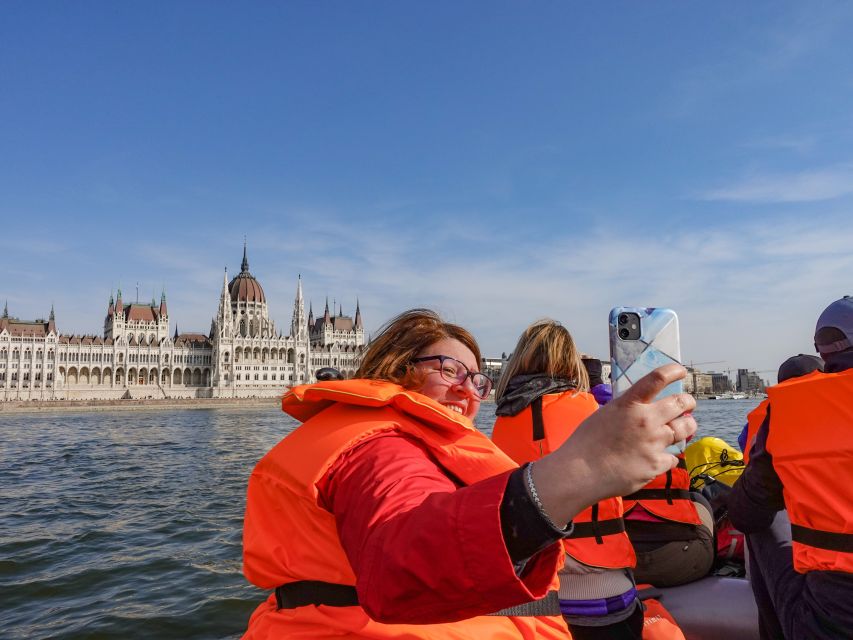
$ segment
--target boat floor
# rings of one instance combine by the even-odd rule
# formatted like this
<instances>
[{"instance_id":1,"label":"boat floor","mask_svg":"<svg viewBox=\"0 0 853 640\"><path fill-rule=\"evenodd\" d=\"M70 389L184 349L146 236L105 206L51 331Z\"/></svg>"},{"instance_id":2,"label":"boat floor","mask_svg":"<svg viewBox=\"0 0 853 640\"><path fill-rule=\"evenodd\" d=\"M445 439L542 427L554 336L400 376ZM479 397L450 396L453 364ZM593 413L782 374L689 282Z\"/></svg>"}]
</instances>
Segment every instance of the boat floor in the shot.
<instances>
[{"instance_id":1,"label":"boat floor","mask_svg":"<svg viewBox=\"0 0 853 640\"><path fill-rule=\"evenodd\" d=\"M758 614L750 583L747 579L711 576L698 581L677 587L651 589L660 601L676 620L686 636L687 640L758 640Z\"/></svg>"}]
</instances>

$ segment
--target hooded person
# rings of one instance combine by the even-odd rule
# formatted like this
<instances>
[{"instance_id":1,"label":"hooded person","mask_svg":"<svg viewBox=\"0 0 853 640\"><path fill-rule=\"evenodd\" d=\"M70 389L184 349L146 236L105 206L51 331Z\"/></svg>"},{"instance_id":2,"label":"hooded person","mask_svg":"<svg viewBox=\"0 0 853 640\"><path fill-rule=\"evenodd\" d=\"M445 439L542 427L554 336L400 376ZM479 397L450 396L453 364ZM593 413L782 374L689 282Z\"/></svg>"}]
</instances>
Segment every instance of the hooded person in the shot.
<instances>
[{"instance_id":1,"label":"hooded person","mask_svg":"<svg viewBox=\"0 0 853 640\"><path fill-rule=\"evenodd\" d=\"M849 465L853 455L853 383L853 298L846 296L830 304L818 317L814 337L815 347L825 364L823 373L818 370L767 389L769 404L766 417L758 430L747 467L729 497L729 515L735 527L747 534L751 581L759 612L759 629L762 638L796 638L825 639L853 638L853 466Z\"/></svg>"}]
</instances>

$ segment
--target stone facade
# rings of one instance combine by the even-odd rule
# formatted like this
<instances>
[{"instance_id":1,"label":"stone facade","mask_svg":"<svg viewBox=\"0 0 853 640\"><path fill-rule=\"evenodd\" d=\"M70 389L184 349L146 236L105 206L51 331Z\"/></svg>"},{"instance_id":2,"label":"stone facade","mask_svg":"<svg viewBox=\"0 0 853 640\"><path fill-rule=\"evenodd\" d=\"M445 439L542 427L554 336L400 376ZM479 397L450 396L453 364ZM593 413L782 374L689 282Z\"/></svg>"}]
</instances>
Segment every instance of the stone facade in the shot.
<instances>
[{"instance_id":1,"label":"stone facade","mask_svg":"<svg viewBox=\"0 0 853 640\"><path fill-rule=\"evenodd\" d=\"M8 400L269 397L282 394L287 387L313 381L317 368L333 366L350 378L359 366L365 346L365 334L359 304L354 317L330 314L327 301L324 316L315 322L311 310L306 318L301 275L298 279L289 336L278 331L269 315L266 298L260 283L250 274L245 246L241 272L229 282L225 273L216 316L212 320L209 334L171 332L165 293L158 304L124 304L120 290L109 302L102 336L68 336L58 333L53 308L48 320L23 321L10 317L6 307L0 322L0 401Z\"/></svg>"}]
</instances>

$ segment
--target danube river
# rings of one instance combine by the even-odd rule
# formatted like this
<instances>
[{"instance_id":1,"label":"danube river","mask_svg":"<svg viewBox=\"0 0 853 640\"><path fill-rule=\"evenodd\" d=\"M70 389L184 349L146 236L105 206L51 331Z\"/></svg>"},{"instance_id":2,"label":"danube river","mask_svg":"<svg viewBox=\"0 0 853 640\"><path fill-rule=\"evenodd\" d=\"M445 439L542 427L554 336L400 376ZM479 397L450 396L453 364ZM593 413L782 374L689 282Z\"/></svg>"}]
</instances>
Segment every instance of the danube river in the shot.
<instances>
[{"instance_id":1,"label":"danube river","mask_svg":"<svg viewBox=\"0 0 853 640\"><path fill-rule=\"evenodd\" d=\"M241 573L241 531L246 481L255 462L296 424L273 407L163 411L153 410L76 413L0 415L0 637L5 639L60 638L234 638L240 635L252 610L267 594L247 584ZM696 413L701 435L716 435L733 444L747 414L758 402L753 400L700 401ZM477 426L490 433L494 405L484 403Z\"/></svg>"}]
</instances>

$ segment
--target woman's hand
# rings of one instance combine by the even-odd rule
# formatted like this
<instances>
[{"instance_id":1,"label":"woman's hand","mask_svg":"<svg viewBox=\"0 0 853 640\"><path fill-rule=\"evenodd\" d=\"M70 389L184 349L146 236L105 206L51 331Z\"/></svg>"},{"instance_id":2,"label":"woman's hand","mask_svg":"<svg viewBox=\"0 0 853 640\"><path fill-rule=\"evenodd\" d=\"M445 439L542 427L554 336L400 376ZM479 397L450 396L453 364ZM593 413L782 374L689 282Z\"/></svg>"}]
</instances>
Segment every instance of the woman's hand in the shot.
<instances>
[{"instance_id":1,"label":"woman's hand","mask_svg":"<svg viewBox=\"0 0 853 640\"><path fill-rule=\"evenodd\" d=\"M676 466L677 458L664 450L669 446L692 435L696 430L696 422L689 414L695 407L695 399L688 394L675 394L653 402L654 397L669 384L686 376L686 370L680 365L672 364L660 368L645 376L622 395L588 417L558 450L536 462L532 472L532 477L545 510L555 523L563 525L583 509L605 498L630 494L642 487L658 475Z\"/></svg>"}]
</instances>

